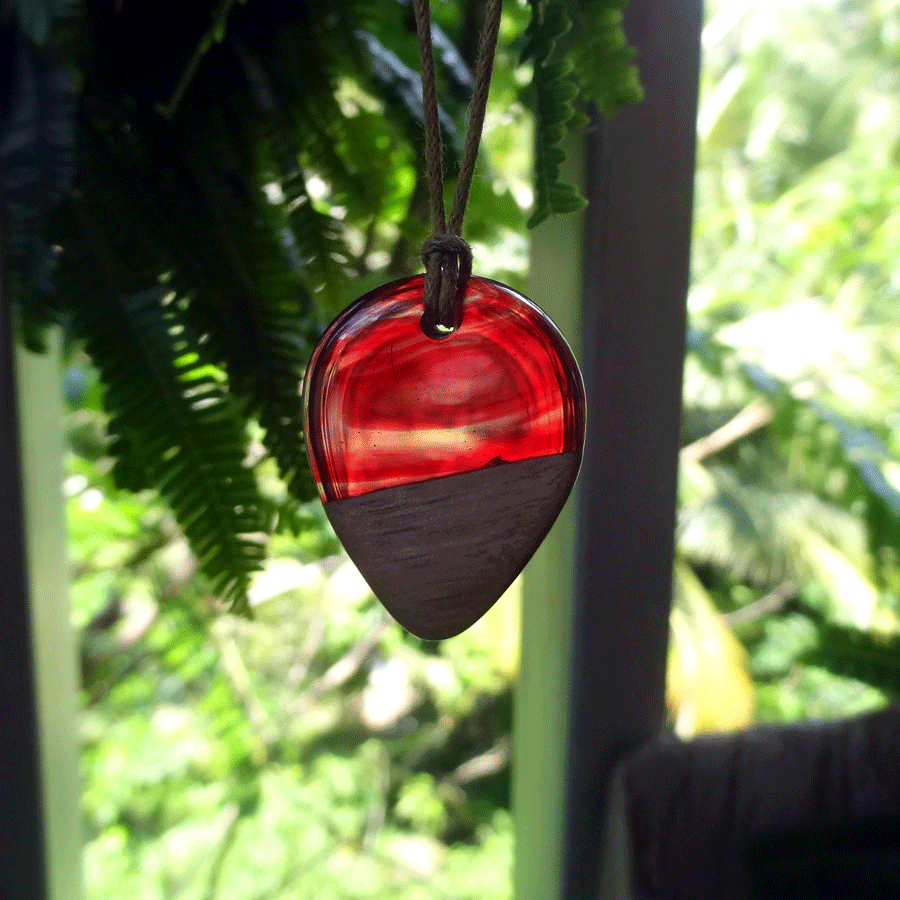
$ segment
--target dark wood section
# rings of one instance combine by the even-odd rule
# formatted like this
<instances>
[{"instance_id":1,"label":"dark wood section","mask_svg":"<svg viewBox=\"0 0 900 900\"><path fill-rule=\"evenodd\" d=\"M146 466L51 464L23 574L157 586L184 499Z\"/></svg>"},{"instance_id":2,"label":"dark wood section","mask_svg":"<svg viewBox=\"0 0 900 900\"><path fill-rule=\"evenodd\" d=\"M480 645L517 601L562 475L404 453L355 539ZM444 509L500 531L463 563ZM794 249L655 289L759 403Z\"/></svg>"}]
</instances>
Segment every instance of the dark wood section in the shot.
<instances>
[{"instance_id":1,"label":"dark wood section","mask_svg":"<svg viewBox=\"0 0 900 900\"><path fill-rule=\"evenodd\" d=\"M586 214L584 256L584 345L582 363L588 407L588 427L582 483L571 665L570 719L562 896L569 900L595 900L607 794L612 768L622 754L656 734L664 722L664 687L670 601L693 184L702 2L698 0L642 0L628 4L624 20L646 94L645 101L622 111L589 136L585 173L590 204Z\"/></svg>"},{"instance_id":2,"label":"dark wood section","mask_svg":"<svg viewBox=\"0 0 900 900\"><path fill-rule=\"evenodd\" d=\"M498 465L325 503L325 509L339 539L381 602L404 628L427 641L453 637L478 620L506 590L536 550L560 512L579 472L580 454L566 453Z\"/></svg>"}]
</instances>

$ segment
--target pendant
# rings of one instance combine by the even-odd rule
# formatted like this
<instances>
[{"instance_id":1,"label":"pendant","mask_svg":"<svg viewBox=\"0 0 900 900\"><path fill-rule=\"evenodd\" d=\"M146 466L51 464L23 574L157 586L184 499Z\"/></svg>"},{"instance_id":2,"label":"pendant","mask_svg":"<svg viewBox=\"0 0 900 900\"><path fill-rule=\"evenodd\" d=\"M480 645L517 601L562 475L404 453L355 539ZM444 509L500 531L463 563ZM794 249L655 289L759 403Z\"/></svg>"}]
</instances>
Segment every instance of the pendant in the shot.
<instances>
[{"instance_id":1,"label":"pendant","mask_svg":"<svg viewBox=\"0 0 900 900\"><path fill-rule=\"evenodd\" d=\"M439 640L459 634L482 616L514 580L545 537L575 484L582 456L586 412L582 379L572 352L553 322L530 300L498 282L472 276L466 285L460 325L442 338L429 337L422 331L423 279L421 275L382 286L354 302L329 326L313 353L304 382L304 420L310 463L327 515L341 543L377 597L404 628L425 640Z\"/></svg>"}]
</instances>

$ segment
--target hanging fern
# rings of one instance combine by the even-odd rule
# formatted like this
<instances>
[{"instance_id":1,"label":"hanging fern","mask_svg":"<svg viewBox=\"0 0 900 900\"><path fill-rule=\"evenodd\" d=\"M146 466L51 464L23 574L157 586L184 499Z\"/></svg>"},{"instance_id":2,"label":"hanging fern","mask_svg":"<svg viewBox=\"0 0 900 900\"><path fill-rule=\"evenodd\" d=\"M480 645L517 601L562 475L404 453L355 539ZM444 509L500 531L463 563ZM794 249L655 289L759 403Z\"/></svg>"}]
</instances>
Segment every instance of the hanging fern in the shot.
<instances>
[{"instance_id":1,"label":"hanging fern","mask_svg":"<svg viewBox=\"0 0 900 900\"><path fill-rule=\"evenodd\" d=\"M33 339L52 314L87 348L104 384L116 483L132 490L156 489L164 496L217 592L240 607L264 551L260 541L269 530L304 526L304 504L316 494L305 451L300 390L304 368L321 326L351 298L350 275L367 277L373 248L392 265L391 275L407 275L426 227L424 183L409 175L422 154L422 104L414 32L408 28L409 10L391 0L210 0L120 4L54 0L13 0L0 24L0 140L11 291ZM570 27L561 4L535 0L526 56L534 63L538 124L537 216L580 208L583 200L560 180L563 135L586 120L573 110L579 88L597 99L608 89L604 112L629 95L605 79L622 79L627 57L613 3L583 3L576 17L589 30L602 23L602 34L578 36L568 56L560 42ZM452 174L458 163L461 113L472 83L464 59L446 32L436 27L446 168ZM250 431L259 436L286 489L287 499L262 496L245 461ZM309 195L312 174L330 185L327 207ZM39 47L54 17L59 21L54 47ZM606 74L594 76L595 54L602 44ZM388 239L374 226L389 221Z\"/></svg>"},{"instance_id":2,"label":"hanging fern","mask_svg":"<svg viewBox=\"0 0 900 900\"><path fill-rule=\"evenodd\" d=\"M309 194L290 117L282 102L273 79L261 59L241 43L234 43L256 102L266 121L265 136L269 153L264 174L280 187L281 196L278 202L287 215L282 229L283 249L289 265L302 274L306 286L311 292L319 294L324 306L336 313L347 303L347 268L349 253L342 239L339 223L315 207ZM326 82L310 93L318 98L327 93L322 88L332 86ZM331 143L331 135L323 134L318 146ZM336 105L328 111L332 114L338 113ZM327 95L333 99L333 94L328 90Z\"/></svg>"},{"instance_id":3,"label":"hanging fern","mask_svg":"<svg viewBox=\"0 0 900 900\"><path fill-rule=\"evenodd\" d=\"M571 76L573 69L572 59L557 53L559 40L571 29L571 22L561 2L545 4L533 3L533 17L522 59L532 58L534 67L535 119L535 207L527 225L531 229L553 214L564 214L582 210L586 203L575 186L561 180L561 168L566 158L562 143L570 129L586 123L585 116L574 107L579 90Z\"/></svg>"},{"instance_id":4,"label":"hanging fern","mask_svg":"<svg viewBox=\"0 0 900 900\"><path fill-rule=\"evenodd\" d=\"M205 167L193 167L176 182L182 186L193 185L197 192L195 206L170 202L171 220L187 231L195 220L201 224L177 255L172 281L188 295L187 315L206 338L206 357L227 367L232 393L241 400L245 414L256 418L263 430L263 442L294 500L303 503L317 496L305 450L299 387L316 335L312 323L313 307L310 292L300 267L299 255L314 252L302 233L290 230L290 215L281 204L268 202L261 186L249 178L237 197L216 189L223 176L209 163L217 157L224 165L230 151L242 155L238 148L223 148L223 142L235 139L220 129L217 138L203 141ZM249 171L265 176L267 169L253 165ZM206 213L197 220L190 213L199 209Z\"/></svg>"},{"instance_id":5,"label":"hanging fern","mask_svg":"<svg viewBox=\"0 0 900 900\"><path fill-rule=\"evenodd\" d=\"M579 0L578 11L581 24L571 50L574 72L584 97L596 104L600 113L607 118L612 117L619 109L643 99L643 91L639 81L637 69L632 63L636 51L629 46L622 26L623 12L629 0Z\"/></svg>"},{"instance_id":6,"label":"hanging fern","mask_svg":"<svg viewBox=\"0 0 900 900\"><path fill-rule=\"evenodd\" d=\"M303 231L289 230L286 219L279 224L280 208L266 203L260 187L252 197L258 213L239 236L227 225L227 232L233 235L231 265L240 266L247 290L238 308L242 317L241 328L245 349L243 363L231 367L233 389L244 400L247 414L255 417L263 429L263 443L275 461L290 495L299 503L311 501L317 493L308 462L304 441L300 387L305 367L316 338L311 326L312 302L306 286L296 269L300 252L309 254L310 246Z\"/></svg>"},{"instance_id":7,"label":"hanging fern","mask_svg":"<svg viewBox=\"0 0 900 900\"><path fill-rule=\"evenodd\" d=\"M567 134L586 125L589 119L577 105L578 99L595 102L603 115L609 117L623 106L641 99L642 95L635 68L630 64L634 53L627 44L621 24L623 9L628 0L580 0L578 11L582 26L569 53L564 53L562 45L573 25L564 5L558 0L532 0L532 18L527 31L522 60L532 61L535 123L535 206L527 225L532 229L551 215L575 212L584 208L586 202L575 186L562 180L561 170L565 159L563 144Z\"/></svg>"},{"instance_id":8,"label":"hanging fern","mask_svg":"<svg viewBox=\"0 0 900 900\"><path fill-rule=\"evenodd\" d=\"M242 607L252 573L258 569L264 550L259 538L264 526L258 515L261 502L253 475L244 465L246 435L238 410L226 393L220 373L201 361L195 349L196 340L179 314L176 301L162 285L129 295L118 295L108 285L98 290L94 304L80 308L73 320L75 333L83 339L106 385L105 402L110 415L109 432L119 440L120 459L126 464L131 487L154 487L165 497L188 538L201 566L222 599Z\"/></svg>"}]
</instances>

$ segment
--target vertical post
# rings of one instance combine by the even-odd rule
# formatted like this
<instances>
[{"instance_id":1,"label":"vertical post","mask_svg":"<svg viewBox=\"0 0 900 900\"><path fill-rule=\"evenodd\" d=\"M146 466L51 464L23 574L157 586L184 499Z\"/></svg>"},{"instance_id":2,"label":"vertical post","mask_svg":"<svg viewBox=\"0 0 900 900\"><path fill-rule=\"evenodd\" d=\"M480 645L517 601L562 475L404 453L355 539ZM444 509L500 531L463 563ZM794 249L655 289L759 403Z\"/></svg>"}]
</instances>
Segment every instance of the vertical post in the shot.
<instances>
[{"instance_id":1,"label":"vertical post","mask_svg":"<svg viewBox=\"0 0 900 900\"><path fill-rule=\"evenodd\" d=\"M38 713L31 640L32 628L25 537L14 355L10 313L4 292L2 237L0 233L0 733L2 737L0 788L0 878L3 896L9 900L44 900L46 893L42 799L39 764ZM2 199L0 195L0 225L2 229Z\"/></svg>"},{"instance_id":2,"label":"vertical post","mask_svg":"<svg viewBox=\"0 0 900 900\"><path fill-rule=\"evenodd\" d=\"M65 511L62 497L64 432L60 371L60 334L54 330L48 336L48 351L40 356L19 348L16 355L27 564L29 581L32 659L35 675L47 898L51 900L77 900L82 894L82 831L79 765L78 684L77 650L71 625L67 564Z\"/></svg>"},{"instance_id":3,"label":"vertical post","mask_svg":"<svg viewBox=\"0 0 900 900\"><path fill-rule=\"evenodd\" d=\"M692 208L702 0L631 0L624 20L646 94L644 101L617 114L588 138L585 173L589 202L584 235L583 366L588 404L588 432L581 484L571 662L567 785L561 896L568 900L596 900L610 775L620 757L659 731L664 719L664 690L671 588L683 362Z\"/></svg>"},{"instance_id":4,"label":"vertical post","mask_svg":"<svg viewBox=\"0 0 900 900\"><path fill-rule=\"evenodd\" d=\"M576 510L578 485L553 527L524 572L522 596L522 637L514 720L513 800L516 843L514 894L515 900L557 900L560 896L560 852L564 811L566 724L576 536ZM529 296L549 314L565 336L577 357L580 349L581 239L581 217L569 216L551 218L532 233ZM580 144L573 142L569 159L579 158ZM569 172L567 180L580 182L580 172Z\"/></svg>"},{"instance_id":5,"label":"vertical post","mask_svg":"<svg viewBox=\"0 0 900 900\"><path fill-rule=\"evenodd\" d=\"M5 900L77 900L81 895L81 823L78 769L77 680L75 645L69 618L65 520L61 489L63 432L59 369L58 333L51 336L52 350L42 357L15 349L11 311L5 291L3 173L0 169L0 737L0 893Z\"/></svg>"}]
</instances>

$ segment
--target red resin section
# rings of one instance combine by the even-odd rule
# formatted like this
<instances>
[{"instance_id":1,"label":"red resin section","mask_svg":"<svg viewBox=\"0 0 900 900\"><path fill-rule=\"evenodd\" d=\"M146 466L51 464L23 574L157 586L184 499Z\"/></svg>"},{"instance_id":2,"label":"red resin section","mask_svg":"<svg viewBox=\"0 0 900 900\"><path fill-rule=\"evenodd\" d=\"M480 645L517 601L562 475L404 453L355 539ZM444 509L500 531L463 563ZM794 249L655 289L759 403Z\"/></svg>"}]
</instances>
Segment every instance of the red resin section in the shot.
<instances>
[{"instance_id":1,"label":"red resin section","mask_svg":"<svg viewBox=\"0 0 900 900\"><path fill-rule=\"evenodd\" d=\"M427 337L421 329L423 277L419 276L383 286L353 303L327 328L312 357L304 383L305 430L312 469L324 502L515 461L565 452L581 452L584 434L584 395L580 373L569 347L550 319L530 300L498 282L472 277L466 289L461 326L441 341Z\"/></svg>"}]
</instances>

